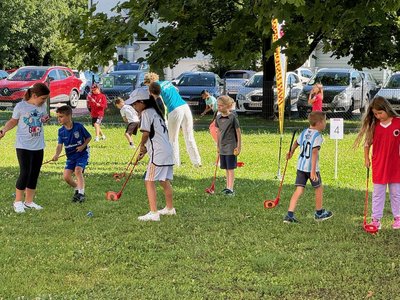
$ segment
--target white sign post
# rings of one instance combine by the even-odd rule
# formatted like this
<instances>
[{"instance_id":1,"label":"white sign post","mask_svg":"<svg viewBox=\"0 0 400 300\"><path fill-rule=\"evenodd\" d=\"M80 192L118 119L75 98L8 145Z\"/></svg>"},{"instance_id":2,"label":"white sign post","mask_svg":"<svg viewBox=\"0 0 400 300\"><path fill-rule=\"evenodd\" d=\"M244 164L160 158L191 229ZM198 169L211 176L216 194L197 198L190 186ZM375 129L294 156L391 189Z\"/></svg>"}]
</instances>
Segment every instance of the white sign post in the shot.
<instances>
[{"instance_id":1,"label":"white sign post","mask_svg":"<svg viewBox=\"0 0 400 300\"><path fill-rule=\"evenodd\" d=\"M343 118L331 118L330 121L330 138L335 140L335 161L334 178L337 179L337 172L338 154L338 141L339 139L343 139L343 131L344 127Z\"/></svg>"}]
</instances>

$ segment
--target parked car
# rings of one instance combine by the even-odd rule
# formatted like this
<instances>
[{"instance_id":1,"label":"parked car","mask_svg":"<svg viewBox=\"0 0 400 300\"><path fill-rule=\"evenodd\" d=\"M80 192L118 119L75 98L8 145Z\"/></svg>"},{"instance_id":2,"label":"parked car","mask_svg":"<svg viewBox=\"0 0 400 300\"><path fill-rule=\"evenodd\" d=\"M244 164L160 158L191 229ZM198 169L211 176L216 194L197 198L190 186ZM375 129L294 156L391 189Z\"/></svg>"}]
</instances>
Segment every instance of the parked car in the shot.
<instances>
[{"instance_id":1,"label":"parked car","mask_svg":"<svg viewBox=\"0 0 400 300\"><path fill-rule=\"evenodd\" d=\"M101 91L106 95L108 103L112 103L118 96L124 99L128 99L131 92L142 85L144 79L145 71L141 70L127 70L125 71L114 71L101 78L100 83Z\"/></svg>"},{"instance_id":2,"label":"parked car","mask_svg":"<svg viewBox=\"0 0 400 300\"><path fill-rule=\"evenodd\" d=\"M396 72L390 76L388 80L377 93L375 97L380 96L385 98L390 102L393 109L400 113L400 72Z\"/></svg>"},{"instance_id":3,"label":"parked car","mask_svg":"<svg viewBox=\"0 0 400 300\"><path fill-rule=\"evenodd\" d=\"M225 93L235 100L238 92L239 87L243 86L256 72L255 71L247 70L230 70L225 73L223 77L225 84Z\"/></svg>"},{"instance_id":4,"label":"parked car","mask_svg":"<svg viewBox=\"0 0 400 300\"><path fill-rule=\"evenodd\" d=\"M258 72L253 75L247 83L239 89L237 97L237 103L236 112L262 112L263 86L263 72ZM285 90L286 100L288 102L290 98L291 107L291 111L297 111L297 99L300 92L303 86L299 77L299 76L292 72L288 72L286 75L286 86ZM277 113L277 107L276 103L277 99L277 95L276 88L274 88L275 101L274 102L274 109Z\"/></svg>"},{"instance_id":5,"label":"parked car","mask_svg":"<svg viewBox=\"0 0 400 300\"><path fill-rule=\"evenodd\" d=\"M307 84L308 82L311 78L314 75L312 71L306 68L302 68L302 67L293 71L294 73L298 75L303 84Z\"/></svg>"},{"instance_id":6,"label":"parked car","mask_svg":"<svg viewBox=\"0 0 400 300\"><path fill-rule=\"evenodd\" d=\"M0 80L0 107L14 107L18 102L22 100L27 89L34 84L39 82L48 84L50 89L50 104L61 103L66 103L74 108L78 105L79 97L79 88L82 82L81 80L75 77L71 69L59 66L28 66L26 67L22 67L10 74L6 79Z\"/></svg>"},{"instance_id":7,"label":"parked car","mask_svg":"<svg viewBox=\"0 0 400 300\"><path fill-rule=\"evenodd\" d=\"M305 117L311 110L311 105L308 104L308 96L314 84L319 83L323 84L323 110L329 112L342 114L346 117L351 117L354 110L359 109L362 114L364 112L368 104L366 89L362 89L362 84L361 75L359 71L352 69L328 68L324 68L319 70L303 88L298 100L297 105L300 117ZM364 95L360 94L364 91Z\"/></svg>"},{"instance_id":8,"label":"parked car","mask_svg":"<svg viewBox=\"0 0 400 300\"><path fill-rule=\"evenodd\" d=\"M360 72L364 83L364 87L366 90L367 96L369 100L373 99L375 95L379 90L381 86L381 85L375 78L371 73L363 71Z\"/></svg>"},{"instance_id":9,"label":"parked car","mask_svg":"<svg viewBox=\"0 0 400 300\"><path fill-rule=\"evenodd\" d=\"M0 80L5 78L8 77L9 73L3 70L0 70Z\"/></svg>"},{"instance_id":10,"label":"parked car","mask_svg":"<svg viewBox=\"0 0 400 300\"><path fill-rule=\"evenodd\" d=\"M191 72L184 72L180 74L180 75L175 78L174 78L171 80L172 84L177 85L179 81L185 74L190 73Z\"/></svg>"},{"instance_id":11,"label":"parked car","mask_svg":"<svg viewBox=\"0 0 400 300\"><path fill-rule=\"evenodd\" d=\"M82 83L80 87L80 94L81 98L86 98L87 95L90 91L92 84L96 82L99 83L100 79L98 75L91 71L84 71L72 70L75 76L80 79Z\"/></svg>"},{"instance_id":12,"label":"parked car","mask_svg":"<svg viewBox=\"0 0 400 300\"><path fill-rule=\"evenodd\" d=\"M135 70L147 70L148 68L148 64L145 62L137 63L139 62L116 62L118 63L114 66L114 70L112 71L118 71Z\"/></svg>"},{"instance_id":13,"label":"parked car","mask_svg":"<svg viewBox=\"0 0 400 300\"><path fill-rule=\"evenodd\" d=\"M205 103L200 94L202 90L208 90L211 96L218 97L222 93L223 83L218 75L214 73L210 72L186 72L179 81L176 86L181 96L187 103L191 108L192 111L198 113L204 111Z\"/></svg>"}]
</instances>

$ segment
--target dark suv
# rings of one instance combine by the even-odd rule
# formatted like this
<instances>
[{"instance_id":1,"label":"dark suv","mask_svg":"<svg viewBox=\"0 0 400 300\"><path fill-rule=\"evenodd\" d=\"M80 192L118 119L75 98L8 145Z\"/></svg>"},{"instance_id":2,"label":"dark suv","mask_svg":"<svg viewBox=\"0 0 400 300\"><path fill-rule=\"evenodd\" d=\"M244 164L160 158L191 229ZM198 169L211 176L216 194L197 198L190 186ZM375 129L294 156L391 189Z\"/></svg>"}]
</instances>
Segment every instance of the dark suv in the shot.
<instances>
[{"instance_id":1,"label":"dark suv","mask_svg":"<svg viewBox=\"0 0 400 300\"><path fill-rule=\"evenodd\" d=\"M214 73L210 72L186 72L179 81L176 85L182 98L183 98L190 107L192 111L198 113L204 111L205 106L205 102L200 95L203 90L208 90L211 96L217 97L221 94L223 87L223 83L218 75Z\"/></svg>"},{"instance_id":2,"label":"dark suv","mask_svg":"<svg viewBox=\"0 0 400 300\"><path fill-rule=\"evenodd\" d=\"M81 80L75 77L73 73L69 68L57 66L29 66L25 67L22 67L10 74L8 78L0 80L0 108L13 107L23 99L25 93L33 84L41 82L49 85L50 93L50 103L52 104L64 102L74 108L78 105L79 97L79 88L82 82Z\"/></svg>"},{"instance_id":3,"label":"dark suv","mask_svg":"<svg viewBox=\"0 0 400 300\"><path fill-rule=\"evenodd\" d=\"M366 89L362 88L362 79L359 71L352 69L325 68L319 70L304 87L298 98L297 105L300 118L301 117L305 117L311 110L311 105L308 104L308 100L309 94L314 84L319 83L323 84L323 111L344 114L345 117L351 117L354 110L359 109L362 114L364 112L368 104L368 98L366 93Z\"/></svg>"}]
</instances>

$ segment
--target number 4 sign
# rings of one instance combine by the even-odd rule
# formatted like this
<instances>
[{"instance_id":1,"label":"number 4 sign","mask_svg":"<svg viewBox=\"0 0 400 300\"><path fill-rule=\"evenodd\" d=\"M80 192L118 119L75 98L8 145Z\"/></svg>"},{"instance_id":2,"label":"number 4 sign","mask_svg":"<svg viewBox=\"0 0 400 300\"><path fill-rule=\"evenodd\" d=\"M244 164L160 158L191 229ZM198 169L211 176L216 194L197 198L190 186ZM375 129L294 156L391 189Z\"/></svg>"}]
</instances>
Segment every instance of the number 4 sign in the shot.
<instances>
[{"instance_id":1,"label":"number 4 sign","mask_svg":"<svg viewBox=\"0 0 400 300\"><path fill-rule=\"evenodd\" d=\"M330 121L330 138L333 139L343 139L343 118L331 118Z\"/></svg>"},{"instance_id":2,"label":"number 4 sign","mask_svg":"<svg viewBox=\"0 0 400 300\"><path fill-rule=\"evenodd\" d=\"M338 139L343 139L343 118L331 118L330 121L330 138L335 140L335 161L334 178L337 179L338 159Z\"/></svg>"}]
</instances>

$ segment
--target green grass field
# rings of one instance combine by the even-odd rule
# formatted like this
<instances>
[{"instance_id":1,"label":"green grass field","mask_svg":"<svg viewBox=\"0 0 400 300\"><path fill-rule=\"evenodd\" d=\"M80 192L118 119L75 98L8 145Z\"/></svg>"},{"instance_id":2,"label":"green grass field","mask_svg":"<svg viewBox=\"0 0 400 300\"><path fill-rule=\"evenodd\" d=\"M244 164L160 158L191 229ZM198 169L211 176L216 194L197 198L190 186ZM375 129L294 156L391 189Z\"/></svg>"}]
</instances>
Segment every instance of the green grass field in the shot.
<instances>
[{"instance_id":1,"label":"green grass field","mask_svg":"<svg viewBox=\"0 0 400 300\"><path fill-rule=\"evenodd\" d=\"M314 198L312 187L308 186L299 203L296 214L302 224L284 224L282 220L294 187L296 159L290 159L279 206L270 210L263 209L263 200L276 198L279 182L276 178L279 137L274 128L277 122L250 126L252 122L243 120L243 151L239 158L246 165L236 171L236 196L228 198L218 194L210 196L203 191L211 185L216 154L212 139L204 128L195 132L204 167L196 169L190 163L181 137L181 154L183 166L174 170L174 203L178 214L174 217L162 217L161 222L142 223L136 219L149 210L142 176L146 167L147 158L139 165L120 200L116 202L105 201L105 191L118 191L123 183L112 180L113 173L122 172L132 154L123 135L124 129L119 126L105 126L106 141L91 144L91 162L86 171L86 202L82 204L71 203L72 191L62 179L64 160L43 166L38 186L36 202L44 206L44 211L30 211L18 216L12 209L14 186L19 171L14 148L15 130L0 141L1 162L0 167L1 190L0 225L0 299L365 299L400 299L399 277L400 273L399 232L391 229L392 220L389 202L384 212L383 229L375 236L366 234L362 228L365 193L365 173L361 149L352 150L355 134L348 133L339 143L338 179L334 180L334 162L335 142L329 139L329 125L325 133L325 142L321 151L321 172L324 184L324 206L335 213L332 219L318 223L313 220ZM45 161L53 156L57 140L57 125L45 127L46 138ZM224 173L219 169L216 185L217 192L225 188ZM283 153L286 153L291 135L288 129L283 138ZM289 127L306 126L304 121L288 123ZM165 205L159 188L159 209ZM93 212L93 218L86 215L89 211Z\"/></svg>"}]
</instances>

